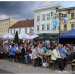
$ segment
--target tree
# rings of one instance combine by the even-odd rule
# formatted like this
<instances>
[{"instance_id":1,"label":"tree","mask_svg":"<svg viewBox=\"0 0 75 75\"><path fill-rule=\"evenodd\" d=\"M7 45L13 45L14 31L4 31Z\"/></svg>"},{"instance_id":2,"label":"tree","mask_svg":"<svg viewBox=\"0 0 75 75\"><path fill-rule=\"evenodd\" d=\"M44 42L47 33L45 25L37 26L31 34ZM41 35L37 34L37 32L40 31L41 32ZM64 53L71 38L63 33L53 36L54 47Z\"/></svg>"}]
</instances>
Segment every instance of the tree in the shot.
<instances>
[{"instance_id":1,"label":"tree","mask_svg":"<svg viewBox=\"0 0 75 75\"><path fill-rule=\"evenodd\" d=\"M13 41L13 42L18 44L19 41L18 32L17 30Z\"/></svg>"}]
</instances>

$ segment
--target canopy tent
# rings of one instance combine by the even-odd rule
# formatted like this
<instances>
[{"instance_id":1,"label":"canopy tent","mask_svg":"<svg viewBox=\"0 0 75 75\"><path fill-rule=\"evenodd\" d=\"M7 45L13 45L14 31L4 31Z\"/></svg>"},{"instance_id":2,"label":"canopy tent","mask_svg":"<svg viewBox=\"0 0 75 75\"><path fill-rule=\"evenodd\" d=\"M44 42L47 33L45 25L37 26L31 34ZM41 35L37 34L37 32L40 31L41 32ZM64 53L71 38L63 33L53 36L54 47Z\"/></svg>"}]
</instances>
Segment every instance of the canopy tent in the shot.
<instances>
[{"instance_id":1,"label":"canopy tent","mask_svg":"<svg viewBox=\"0 0 75 75\"><path fill-rule=\"evenodd\" d=\"M75 29L71 30L67 32L60 35L59 38L75 38L75 30L73 30Z\"/></svg>"},{"instance_id":2,"label":"canopy tent","mask_svg":"<svg viewBox=\"0 0 75 75\"><path fill-rule=\"evenodd\" d=\"M7 40L12 39L15 37L9 33L8 33L4 35L3 34L2 38Z\"/></svg>"},{"instance_id":3,"label":"canopy tent","mask_svg":"<svg viewBox=\"0 0 75 75\"><path fill-rule=\"evenodd\" d=\"M75 30L74 29L67 32L60 35L59 36L59 43L61 43L65 44L70 43L70 44L75 43Z\"/></svg>"},{"instance_id":4,"label":"canopy tent","mask_svg":"<svg viewBox=\"0 0 75 75\"><path fill-rule=\"evenodd\" d=\"M39 35L32 35L28 38L31 39L33 39L37 37L39 37Z\"/></svg>"},{"instance_id":5,"label":"canopy tent","mask_svg":"<svg viewBox=\"0 0 75 75\"><path fill-rule=\"evenodd\" d=\"M58 35L54 35L48 34L42 33L44 34L39 34L39 37L34 38L34 40L49 40L52 41L57 39L55 37Z\"/></svg>"},{"instance_id":6,"label":"canopy tent","mask_svg":"<svg viewBox=\"0 0 75 75\"><path fill-rule=\"evenodd\" d=\"M19 39L29 39L29 35L28 35L25 33L20 33L19 35Z\"/></svg>"}]
</instances>

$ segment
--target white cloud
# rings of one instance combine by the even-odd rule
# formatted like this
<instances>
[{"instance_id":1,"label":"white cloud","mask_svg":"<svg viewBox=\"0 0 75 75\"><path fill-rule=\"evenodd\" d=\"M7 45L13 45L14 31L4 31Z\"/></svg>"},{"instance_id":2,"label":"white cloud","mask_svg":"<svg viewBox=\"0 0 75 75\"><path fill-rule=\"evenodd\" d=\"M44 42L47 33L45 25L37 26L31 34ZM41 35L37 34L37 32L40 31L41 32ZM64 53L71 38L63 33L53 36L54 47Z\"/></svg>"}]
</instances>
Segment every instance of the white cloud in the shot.
<instances>
[{"instance_id":1,"label":"white cloud","mask_svg":"<svg viewBox=\"0 0 75 75\"><path fill-rule=\"evenodd\" d=\"M40 5L40 1L38 5L40 6L50 6L55 4L59 4L59 1L43 1L42 0L41 5Z\"/></svg>"},{"instance_id":2,"label":"white cloud","mask_svg":"<svg viewBox=\"0 0 75 75\"><path fill-rule=\"evenodd\" d=\"M6 15L0 15L0 20L6 19L10 17Z\"/></svg>"},{"instance_id":3,"label":"white cloud","mask_svg":"<svg viewBox=\"0 0 75 75\"><path fill-rule=\"evenodd\" d=\"M27 18L33 18L34 16L34 10L35 10L41 7L41 8L45 6L45 7L48 6L55 5L56 4L60 4L64 7L75 6L75 1L43 1L39 0L41 1L29 1L25 2L27 1L21 2L9 2L11 3L7 2L0 2L0 20L10 18L8 17L13 17L22 18L20 19L24 18L22 19Z\"/></svg>"}]
</instances>

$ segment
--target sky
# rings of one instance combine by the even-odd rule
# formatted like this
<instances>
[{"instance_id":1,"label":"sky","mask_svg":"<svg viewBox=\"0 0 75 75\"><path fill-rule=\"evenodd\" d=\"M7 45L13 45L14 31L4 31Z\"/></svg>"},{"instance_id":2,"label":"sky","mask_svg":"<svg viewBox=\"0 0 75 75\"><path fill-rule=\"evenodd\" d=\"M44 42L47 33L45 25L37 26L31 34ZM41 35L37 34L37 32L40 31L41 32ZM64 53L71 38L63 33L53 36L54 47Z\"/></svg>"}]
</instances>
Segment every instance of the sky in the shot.
<instances>
[{"instance_id":1,"label":"sky","mask_svg":"<svg viewBox=\"0 0 75 75\"><path fill-rule=\"evenodd\" d=\"M21 19L29 19L34 18L34 10L40 8L38 7L49 6L55 4L59 4L59 3L64 7L70 7L75 6L75 1L19 1L21 2L17 1L2 1L4 2L0 1L0 20L6 19L10 17Z\"/></svg>"}]
</instances>

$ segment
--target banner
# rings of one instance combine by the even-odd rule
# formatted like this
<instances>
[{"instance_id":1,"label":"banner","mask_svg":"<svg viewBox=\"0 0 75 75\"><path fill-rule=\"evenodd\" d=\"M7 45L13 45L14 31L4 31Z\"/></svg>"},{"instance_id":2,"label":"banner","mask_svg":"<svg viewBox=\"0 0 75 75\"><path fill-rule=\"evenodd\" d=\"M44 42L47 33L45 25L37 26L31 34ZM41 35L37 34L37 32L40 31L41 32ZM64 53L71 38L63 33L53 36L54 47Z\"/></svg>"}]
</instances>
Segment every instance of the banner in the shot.
<instances>
[{"instance_id":1,"label":"banner","mask_svg":"<svg viewBox=\"0 0 75 75\"><path fill-rule=\"evenodd\" d=\"M53 30L57 30L56 29L58 25L58 21L55 19L53 19Z\"/></svg>"},{"instance_id":2,"label":"banner","mask_svg":"<svg viewBox=\"0 0 75 75\"><path fill-rule=\"evenodd\" d=\"M69 19L67 17L63 17L63 23L67 22Z\"/></svg>"}]
</instances>

